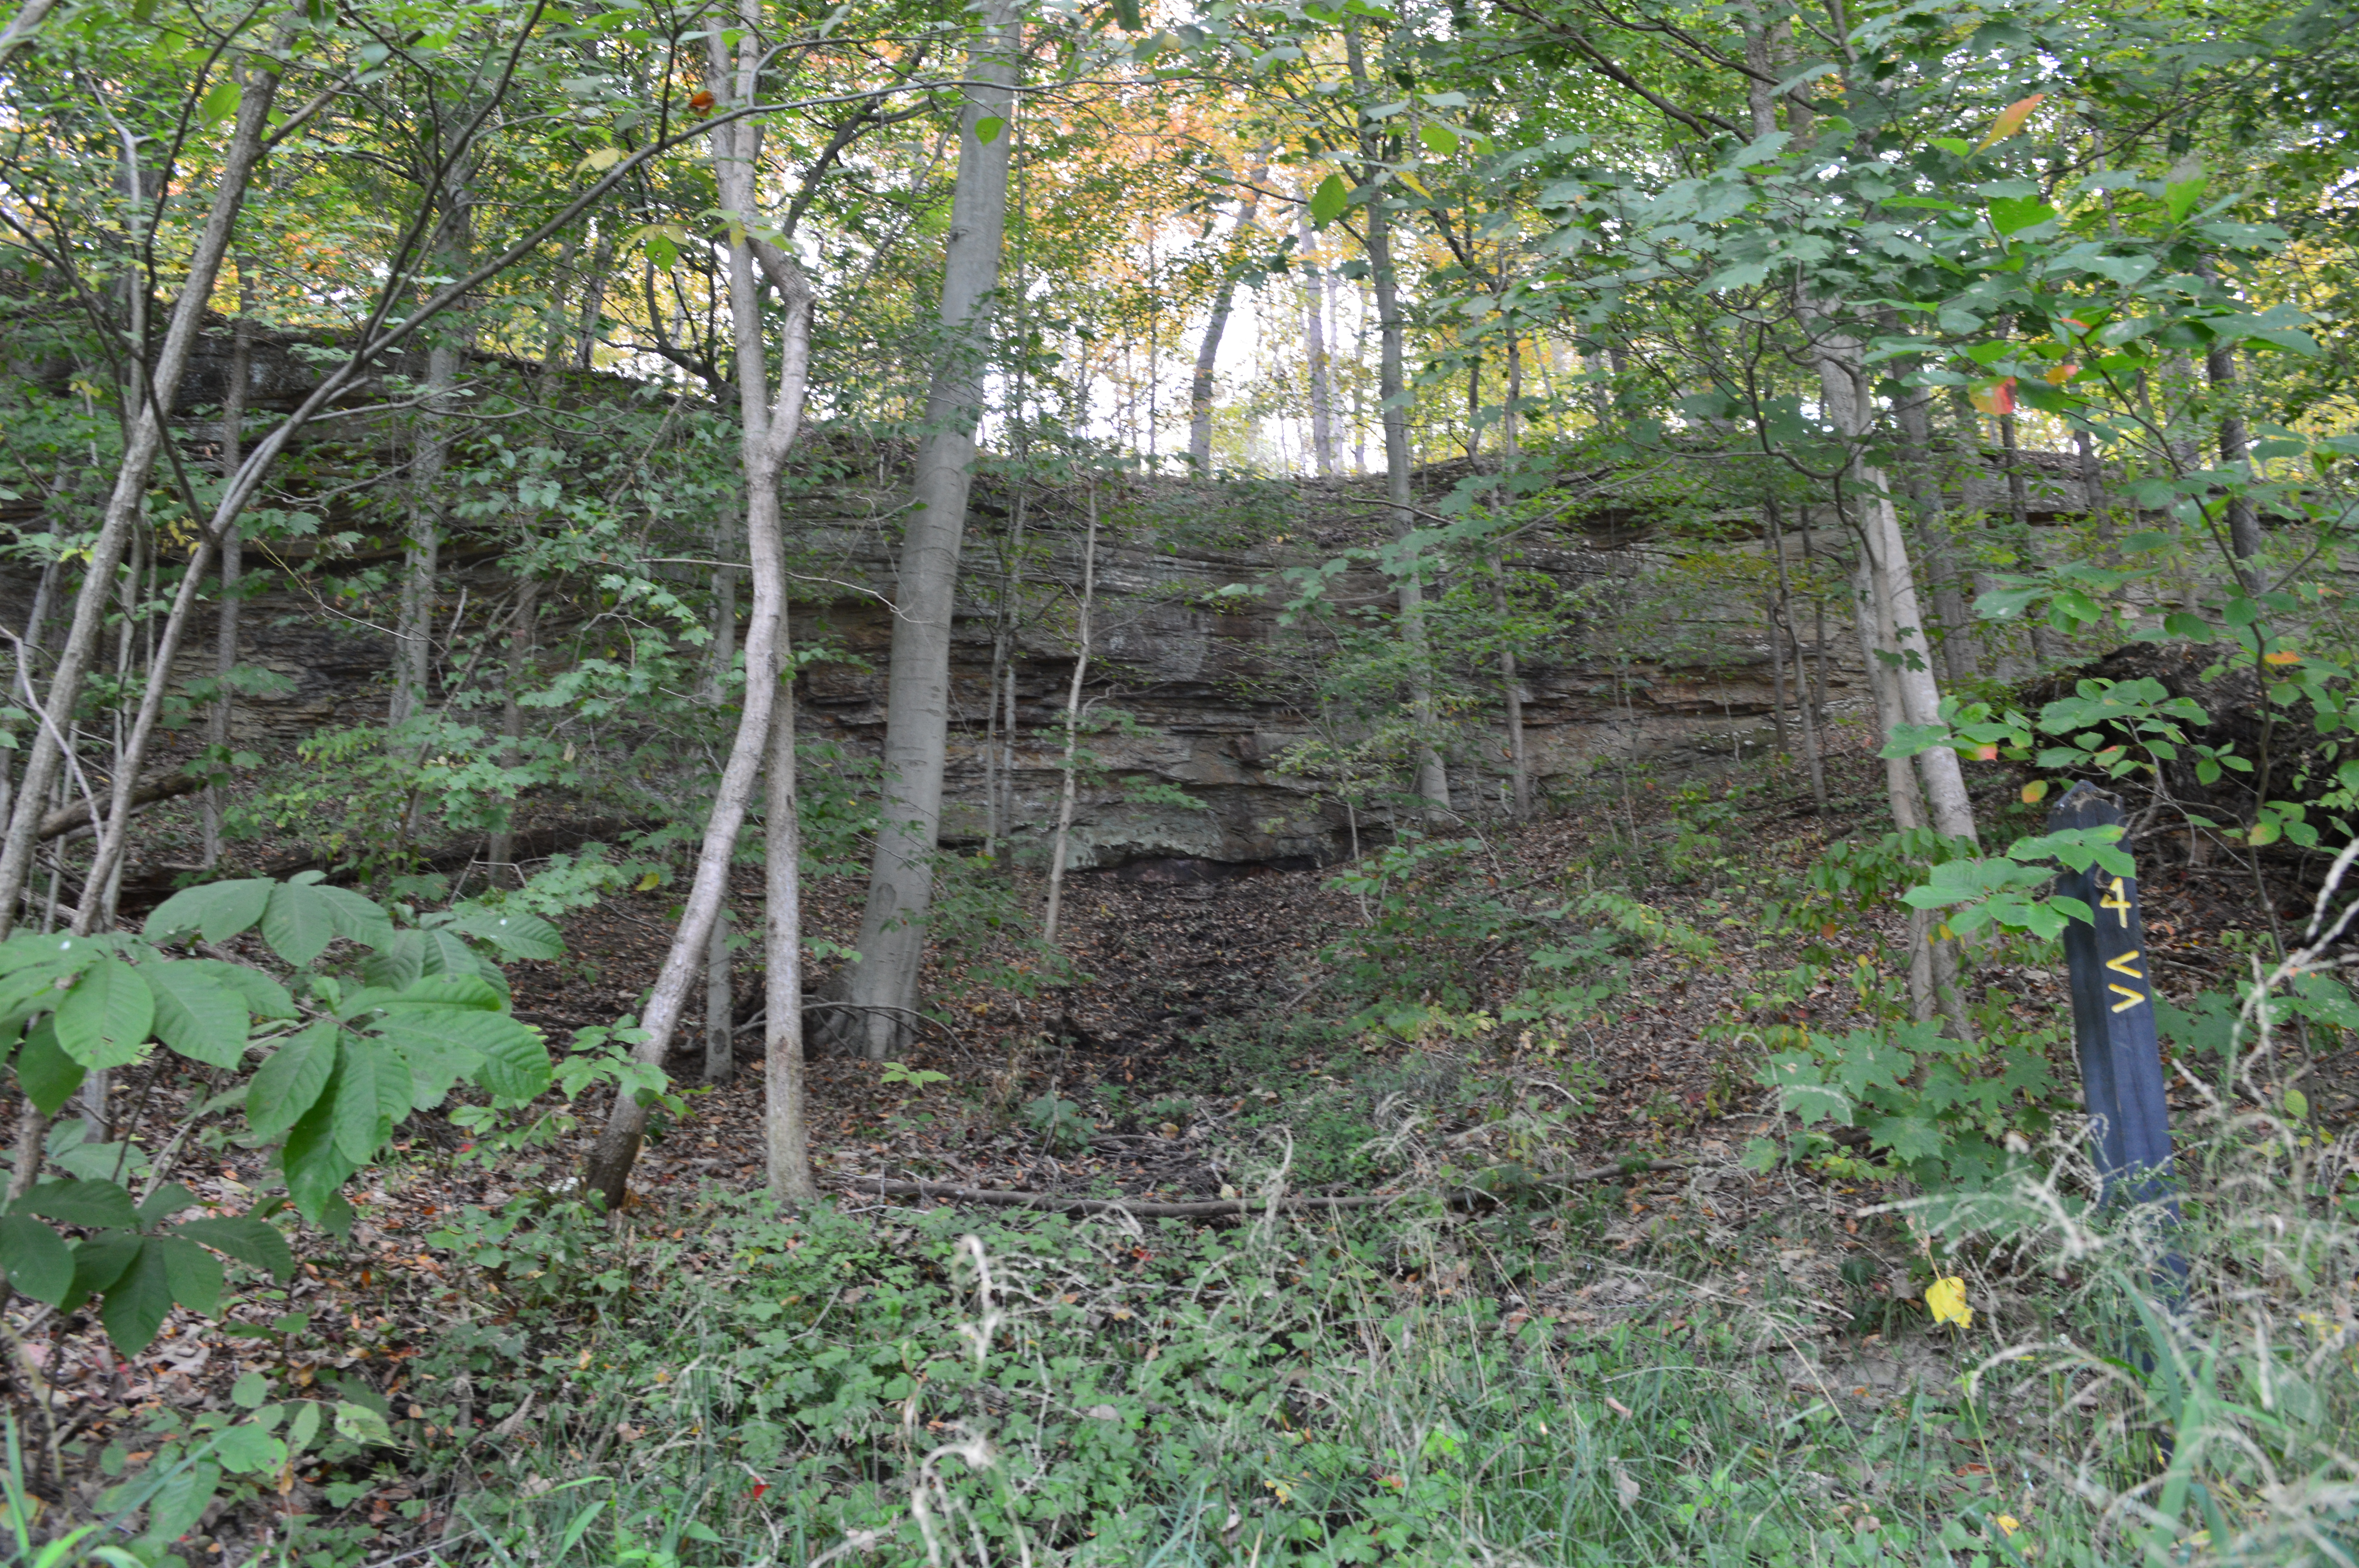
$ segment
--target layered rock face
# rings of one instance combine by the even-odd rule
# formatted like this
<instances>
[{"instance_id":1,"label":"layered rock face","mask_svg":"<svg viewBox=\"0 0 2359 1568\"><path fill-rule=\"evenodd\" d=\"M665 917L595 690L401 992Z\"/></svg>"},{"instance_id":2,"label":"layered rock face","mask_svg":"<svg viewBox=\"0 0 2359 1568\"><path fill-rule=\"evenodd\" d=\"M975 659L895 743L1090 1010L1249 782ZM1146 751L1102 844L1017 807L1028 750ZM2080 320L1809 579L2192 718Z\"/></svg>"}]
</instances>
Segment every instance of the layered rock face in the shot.
<instances>
[{"instance_id":1,"label":"layered rock face","mask_svg":"<svg viewBox=\"0 0 2359 1568\"><path fill-rule=\"evenodd\" d=\"M1078 869L1172 860L1221 865L1333 860L1390 827L1379 789L1353 802L1288 759L1308 742L1348 746L1365 733L1366 693L1357 728L1320 695L1335 649L1333 628L1282 611L1295 574L1383 537L1381 481L1372 478L1210 483L1135 477L1103 481L1091 670L1082 693L1085 754L1069 863ZM1774 660L1764 602L1772 581L1757 520L1742 512L1720 517L1722 570L1696 572L1669 611L1664 597L1692 560L1641 508L1615 501L1612 476L1568 476L1567 492L1588 499L1526 532L1512 565L1568 607L1565 635L1518 673L1534 793L1566 795L1636 767L1675 776L1769 747L1781 684L1792 746L1799 654L1823 642L1826 703L1838 723L1868 707L1867 691L1840 572L1820 614L1797 604L1800 643ZM977 485L956 627L944 838L972 848L994 831L1020 853L1043 853L1059 809L1065 705L1077 652L1082 568L1076 497L1034 492L1029 548L1019 547L1010 492L987 474ZM883 462L874 487L850 483L798 498L789 523L799 560L796 635L842 655L810 666L799 684L800 720L810 731L872 756L881 740L895 584L892 519L903 500ZM240 698L238 744L280 754L319 730L380 718L393 643L388 633L300 590L314 545L249 546L249 569L288 568L243 617L243 662L282 676L282 689ZM1504 812L1508 779L1499 676L1485 655L1460 652L1451 660L1450 773L1453 807L1470 821ZM446 545L438 619L474 633L512 586L490 546L458 536ZM2018 453L2031 547L2087 505L2067 455ZM258 343L250 391L255 407L287 406L317 382L310 351L289 338ZM1831 517L1788 518L1788 577L1848 553L1843 531ZM226 389L227 339L206 339L179 401L199 412L187 438L202 446L204 408ZM1959 454L1950 503L1995 520L2009 505L1988 461ZM1329 602L1383 615L1392 598L1374 570L1358 566L1329 578ZM545 601L542 646L563 647L595 611L560 593ZM21 568L0 568L0 615L25 625L36 585ZM1463 460L1419 472L1419 503L1431 507L1466 473ZM565 374L562 395L595 399L630 389L619 377ZM188 638L179 672L185 680L211 673L210 628ZM1015 675L1013 743L1001 732L1008 695L992 680L1000 641ZM334 571L399 557L389 545L315 563ZM701 590L705 574L685 564L663 568ZM1984 673L2007 676L2011 660L1995 648ZM4 520L28 528L38 509L12 507Z\"/></svg>"}]
</instances>

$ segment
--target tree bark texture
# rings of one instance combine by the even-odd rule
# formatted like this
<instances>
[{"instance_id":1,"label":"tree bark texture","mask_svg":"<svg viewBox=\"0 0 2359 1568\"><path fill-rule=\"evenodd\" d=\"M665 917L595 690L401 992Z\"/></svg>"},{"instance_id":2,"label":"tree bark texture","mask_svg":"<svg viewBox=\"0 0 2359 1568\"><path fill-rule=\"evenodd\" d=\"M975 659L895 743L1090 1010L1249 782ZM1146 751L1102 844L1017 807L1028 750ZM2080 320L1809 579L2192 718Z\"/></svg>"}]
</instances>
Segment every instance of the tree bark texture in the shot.
<instances>
[{"instance_id":1,"label":"tree bark texture","mask_svg":"<svg viewBox=\"0 0 2359 1568\"><path fill-rule=\"evenodd\" d=\"M744 221L756 211L755 167L760 132L749 120L723 125L713 133L716 181L723 210L736 215L730 249L729 294L735 341L752 601L745 643L746 681L737 730L718 783L690 888L642 1020L643 1039L633 1048L636 1061L660 1066L682 1019L723 901L735 848L771 741L785 616L785 573L778 494L778 475L800 427L808 380L812 297L809 284L789 256L748 232ZM584 1183L614 1210L621 1206L647 1124L648 1109L629 1094L618 1094L588 1163ZM775 395L769 395L757 267L785 305ZM740 44L734 86L735 103L752 101L759 34L749 25ZM717 27L707 38L716 83L730 75Z\"/></svg>"},{"instance_id":2,"label":"tree bark texture","mask_svg":"<svg viewBox=\"0 0 2359 1568\"><path fill-rule=\"evenodd\" d=\"M60 730L70 720L94 658L115 574L138 517L154 467L168 434L168 407L202 326L215 282L234 232L236 218L261 155L279 79L276 67L257 57L249 67L232 135L223 157L213 201L190 255L185 279L130 424L114 485L89 553L71 624L41 705L52 721L38 725L0 856L0 938L13 929L30 868L37 828L63 762ZM118 774L118 800L124 814L136 776L135 768Z\"/></svg>"},{"instance_id":3,"label":"tree bark texture","mask_svg":"<svg viewBox=\"0 0 2359 1568\"><path fill-rule=\"evenodd\" d=\"M1384 192L1381 186L1366 208L1365 252L1378 314L1380 409L1393 533L1397 543L1407 540L1415 528L1407 410L1405 405L1404 336ZM1440 828L1452 815L1444 762L1431 740L1436 729L1422 576L1417 561L1397 562L1399 630L1409 654L1408 704L1419 741L1415 779L1426 826ZM1347 61L1364 95L1371 89L1357 27L1346 32ZM1362 161L1373 179L1380 164L1377 132L1372 123L1360 128Z\"/></svg>"},{"instance_id":4,"label":"tree bark texture","mask_svg":"<svg viewBox=\"0 0 2359 1568\"><path fill-rule=\"evenodd\" d=\"M1060 809L1051 848L1042 941L1052 948L1056 943L1070 836L1077 802L1079 719L1092 649L1095 555L1098 534L1098 516L1095 482L1093 475L1087 496L1087 532L1084 548L1082 593L1079 611L1078 643L1066 707Z\"/></svg>"},{"instance_id":5,"label":"tree bark texture","mask_svg":"<svg viewBox=\"0 0 2359 1568\"><path fill-rule=\"evenodd\" d=\"M925 411L913 498L900 556L883 758L885 798L849 998L867 1056L881 1061L899 1040L918 1002L947 748L950 693L949 662L957 575L984 386L988 302L997 285L1006 208L1020 18L1016 0L986 0L972 54L939 317L943 340ZM1002 122L991 142L979 139L975 126L987 116Z\"/></svg>"}]
</instances>

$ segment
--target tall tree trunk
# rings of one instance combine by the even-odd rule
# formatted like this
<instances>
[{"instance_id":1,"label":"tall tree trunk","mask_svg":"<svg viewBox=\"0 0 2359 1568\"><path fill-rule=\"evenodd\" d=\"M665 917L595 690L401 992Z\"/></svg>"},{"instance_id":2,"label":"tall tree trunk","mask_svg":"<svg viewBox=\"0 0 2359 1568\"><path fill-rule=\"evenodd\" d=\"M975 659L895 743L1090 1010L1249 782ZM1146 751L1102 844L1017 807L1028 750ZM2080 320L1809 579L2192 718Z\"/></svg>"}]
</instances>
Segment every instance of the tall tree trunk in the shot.
<instances>
[{"instance_id":1,"label":"tall tree trunk","mask_svg":"<svg viewBox=\"0 0 2359 1568\"><path fill-rule=\"evenodd\" d=\"M1777 608L1793 653L1796 669L1796 699L1808 773L1817 813L1823 816L1827 808L1827 795L1819 727L1814 710L1810 678L1798 632L1792 622L1790 588L1779 507L1774 495L1764 495L1771 550L1777 569ZM1823 697L1823 634L1821 638L1821 700ZM1808 515L1804 519L1806 548L1808 545Z\"/></svg>"},{"instance_id":2,"label":"tall tree trunk","mask_svg":"<svg viewBox=\"0 0 2359 1568\"><path fill-rule=\"evenodd\" d=\"M794 667L783 600L777 644L786 665L777 683L766 784L765 826L765 966L766 986L765 1122L766 1162L770 1193L782 1203L808 1204L819 1197L808 1151L799 906L800 852Z\"/></svg>"},{"instance_id":3,"label":"tall tree trunk","mask_svg":"<svg viewBox=\"0 0 2359 1568\"><path fill-rule=\"evenodd\" d=\"M1332 378L1322 319L1322 267L1314 265L1314 243L1307 200L1298 210L1298 243L1307 275L1299 287L1315 471L1321 478L1332 477L1339 468L1334 419Z\"/></svg>"},{"instance_id":4,"label":"tall tree trunk","mask_svg":"<svg viewBox=\"0 0 2359 1568\"><path fill-rule=\"evenodd\" d=\"M73 618L42 705L62 725L77 705L96 652L107 602L168 430L168 408L201 327L218 274L234 232L236 219L261 154L279 78L266 58L257 56L243 68L244 88L233 134L222 159L212 205L189 257L186 278L129 424L118 472L96 535L90 546ZM0 854L0 937L13 928L29 871L40 820L64 761L58 736L50 725L38 727ZM115 780L115 802L125 816L136 780L125 775Z\"/></svg>"},{"instance_id":5,"label":"tall tree trunk","mask_svg":"<svg viewBox=\"0 0 2359 1568\"><path fill-rule=\"evenodd\" d=\"M1051 849L1042 941L1053 948L1057 937L1067 854L1078 793L1078 741L1081 705L1092 653L1098 514L1095 474L1088 481L1082 593L1079 611L1078 644L1066 707L1060 803Z\"/></svg>"},{"instance_id":6,"label":"tall tree trunk","mask_svg":"<svg viewBox=\"0 0 2359 1568\"><path fill-rule=\"evenodd\" d=\"M1379 390L1386 472L1386 495L1392 505L1392 527L1396 543L1408 539L1415 529L1409 437L1405 402L1404 334L1383 189L1379 188L1366 208L1365 252L1376 304L1379 343ZM1452 815L1446 771L1436 743L1438 718L1434 705L1421 567L1416 560L1403 560L1398 565L1397 599L1401 634L1409 653L1409 707L1419 742L1416 785L1427 827L1439 829ZM1346 23L1347 62L1364 102L1371 88L1356 19ZM1364 120L1360 132L1360 150L1365 179L1377 179L1383 167L1375 124Z\"/></svg>"},{"instance_id":7,"label":"tall tree trunk","mask_svg":"<svg viewBox=\"0 0 2359 1568\"><path fill-rule=\"evenodd\" d=\"M1495 546L1487 553L1485 564L1491 579L1495 611L1501 620L1501 643L1498 654L1507 756L1511 772L1511 808L1514 820L1524 821L1531 815L1532 796L1518 660L1507 633L1514 609L1507 589L1504 557ZM1518 404L1522 388L1522 346L1511 325L1506 348L1506 395L1502 418L1503 470L1511 481L1519 457ZM1495 493L1495 528L1504 533L1509 521L1510 499L1505 483Z\"/></svg>"},{"instance_id":8,"label":"tall tree trunk","mask_svg":"<svg viewBox=\"0 0 2359 1568\"><path fill-rule=\"evenodd\" d=\"M1854 457L1844 486L1850 504L1846 509L1860 544L1860 590L1873 600L1862 629L1897 660L1897 667L1869 656L1871 676L1881 665L1888 674L1898 710L1885 719L1887 738L1895 722L1926 726L1939 722L1940 696L1908 552L1886 475L1856 456L1871 423L1857 343L1839 337L1820 344L1818 360L1821 386L1832 421L1854 446ZM1972 805L1955 751L1938 746L1919 755L1917 764L1935 827L1945 836L1978 840Z\"/></svg>"},{"instance_id":9,"label":"tall tree trunk","mask_svg":"<svg viewBox=\"0 0 2359 1568\"><path fill-rule=\"evenodd\" d=\"M983 315L997 284L1006 215L1020 15L1016 0L984 0L982 24L972 52L940 312L944 344L929 394L913 497L900 557L883 761L885 797L850 996L869 1058L881 1061L892 1049L918 1004L947 748L950 656L957 574L981 404L987 327ZM998 121L998 135L984 143L974 128L985 117Z\"/></svg>"},{"instance_id":10,"label":"tall tree trunk","mask_svg":"<svg viewBox=\"0 0 2359 1568\"><path fill-rule=\"evenodd\" d=\"M808 283L791 258L742 223L733 225L728 274L741 420L741 451L752 596L745 653L747 676L737 730L716 788L690 892L642 1018L643 1037L632 1053L641 1065L661 1066L680 1022L721 910L739 835L771 743L785 628L785 573L778 488L779 473L800 427L808 380L812 296ZM614 1209L620 1207L647 1120L647 1109L631 1094L618 1094L585 1170L585 1185ZM713 132L716 182L723 210L748 216L756 211L754 171L760 133L751 121L736 121ZM786 306L775 394L769 392L757 266ZM745 15L734 76L734 102L751 103L758 58L758 15ZM706 37L714 82L731 75L717 26Z\"/></svg>"},{"instance_id":11,"label":"tall tree trunk","mask_svg":"<svg viewBox=\"0 0 2359 1568\"><path fill-rule=\"evenodd\" d=\"M1192 472L1201 479L1212 473L1212 432L1217 356L1233 308L1237 270L1224 260L1203 335L1200 341L1191 376L1190 411L1190 460ZM1257 220L1258 187L1266 168L1257 166L1249 178L1248 192L1241 204L1230 230L1229 242L1233 249Z\"/></svg>"},{"instance_id":12,"label":"tall tree trunk","mask_svg":"<svg viewBox=\"0 0 2359 1568\"><path fill-rule=\"evenodd\" d=\"M216 754L215 767L225 767L233 731L234 693L231 684L239 656L243 538L234 520L221 535L220 597L216 615L215 697L209 715L207 741ZM220 470L224 478L237 471L241 459L243 423L248 400L255 300L251 256L238 258L240 314L234 330L228 384L223 407ZM201 803L202 864L209 869L218 864L223 851L225 791L220 783L208 784Z\"/></svg>"},{"instance_id":13,"label":"tall tree trunk","mask_svg":"<svg viewBox=\"0 0 2359 1568\"><path fill-rule=\"evenodd\" d=\"M993 659L985 692L986 729L984 751L986 806L985 854L995 857L1001 837L1011 829L1012 784L1014 704L1012 697L1012 662L1020 631L1023 566L1022 555L1028 495L1020 487L1015 498L1010 533L1003 557L998 611L995 620ZM1011 693L1003 727L999 697L1004 676L1011 683ZM1008 791L1009 799L1004 807L1002 791Z\"/></svg>"},{"instance_id":14,"label":"tall tree trunk","mask_svg":"<svg viewBox=\"0 0 2359 1568\"><path fill-rule=\"evenodd\" d=\"M2020 460L2017 421L2013 414L2000 414L1996 418L2000 436L2011 525L2010 532L2020 569L2036 572L2042 566L2029 524L2027 486ZM2050 664L2059 656L2045 620L2035 616L2024 622L2035 659L2043 666Z\"/></svg>"},{"instance_id":15,"label":"tall tree trunk","mask_svg":"<svg viewBox=\"0 0 2359 1568\"><path fill-rule=\"evenodd\" d=\"M387 721L398 727L422 713L430 699L439 548L444 497L442 481L450 451L449 395L457 381L462 354L456 343L436 343L429 351L420 425L410 475L410 495L401 589L395 633L395 682Z\"/></svg>"},{"instance_id":16,"label":"tall tree trunk","mask_svg":"<svg viewBox=\"0 0 2359 1568\"><path fill-rule=\"evenodd\" d=\"M723 902L715 917L707 942L705 971L703 1082L715 1086L726 1085L734 1077L733 967L729 946L729 914L724 886Z\"/></svg>"},{"instance_id":17,"label":"tall tree trunk","mask_svg":"<svg viewBox=\"0 0 2359 1568\"><path fill-rule=\"evenodd\" d=\"M2230 546L2238 576L2248 593L2258 594L2267 584L2257 563L2265 543L2256 510L2249 499L2240 494L2228 498L2226 512ZM2217 449L2223 469L2245 470L2248 463L2249 440L2246 423L2232 404L2220 418ZM2224 400L2233 399L2237 380L2233 347L2216 346L2205 355L2206 380Z\"/></svg>"},{"instance_id":18,"label":"tall tree trunk","mask_svg":"<svg viewBox=\"0 0 2359 1568\"><path fill-rule=\"evenodd\" d=\"M1973 677L1978 665L1971 611L1962 589L1960 571L1933 456L1930 394L1920 392L1901 401L1898 407L1904 439L1903 456L1915 520L1924 547L1935 611L1944 632L1940 652L1952 684Z\"/></svg>"},{"instance_id":19,"label":"tall tree trunk","mask_svg":"<svg viewBox=\"0 0 2359 1568\"><path fill-rule=\"evenodd\" d=\"M503 685L502 726L504 764L511 769L521 766L523 759L524 719L520 698L529 678L536 642L539 579L527 573L517 585L516 607L512 614ZM495 886L502 876L512 877L518 887L526 881L515 862L513 827L514 803L491 836L487 854L490 874Z\"/></svg>"}]
</instances>

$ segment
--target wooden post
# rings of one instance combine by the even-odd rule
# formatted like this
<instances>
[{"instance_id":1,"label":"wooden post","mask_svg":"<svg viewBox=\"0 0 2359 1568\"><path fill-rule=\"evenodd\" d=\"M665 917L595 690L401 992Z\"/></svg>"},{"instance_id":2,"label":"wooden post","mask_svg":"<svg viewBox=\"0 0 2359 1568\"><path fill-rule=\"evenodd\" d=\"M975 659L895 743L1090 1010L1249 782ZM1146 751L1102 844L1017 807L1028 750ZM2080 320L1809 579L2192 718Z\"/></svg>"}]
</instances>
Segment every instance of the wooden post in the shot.
<instances>
[{"instance_id":1,"label":"wooden post","mask_svg":"<svg viewBox=\"0 0 2359 1568\"><path fill-rule=\"evenodd\" d=\"M2172 1150L2148 960L2146 957L2136 875L2118 876L2093 863L2087 871L2062 873L2056 892L2085 902L2095 919L2093 925L2069 920L2064 937L2086 1109L2094 1126L2099 1166L2108 1201L2126 1184L2132 1201L2146 1202L2169 1196ZM2122 824L2125 816L2114 796L2080 782L2050 808L2049 831Z\"/></svg>"}]
</instances>

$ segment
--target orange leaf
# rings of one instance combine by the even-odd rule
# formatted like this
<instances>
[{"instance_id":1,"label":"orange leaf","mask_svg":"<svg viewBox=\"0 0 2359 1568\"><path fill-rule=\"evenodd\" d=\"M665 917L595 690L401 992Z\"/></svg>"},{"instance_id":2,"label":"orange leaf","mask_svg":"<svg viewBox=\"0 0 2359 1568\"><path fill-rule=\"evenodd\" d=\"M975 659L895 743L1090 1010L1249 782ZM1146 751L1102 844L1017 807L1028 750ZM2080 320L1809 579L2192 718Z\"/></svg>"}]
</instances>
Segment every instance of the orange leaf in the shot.
<instances>
[{"instance_id":1,"label":"orange leaf","mask_svg":"<svg viewBox=\"0 0 2359 1568\"><path fill-rule=\"evenodd\" d=\"M1976 153L1982 151L2019 132L2031 114L2044 100L2048 93L2040 92L2032 95L2010 106L2000 114L1988 135L1975 148Z\"/></svg>"},{"instance_id":2,"label":"orange leaf","mask_svg":"<svg viewBox=\"0 0 2359 1568\"><path fill-rule=\"evenodd\" d=\"M2024 785L2021 791L2021 799L2026 804L2035 804L2043 799L2048 792L2049 786L2047 781L2034 781Z\"/></svg>"},{"instance_id":3,"label":"orange leaf","mask_svg":"<svg viewBox=\"0 0 2359 1568\"><path fill-rule=\"evenodd\" d=\"M2068 362L2051 368L2045 373L2044 379L2050 384L2062 385L2079 373L2081 367L2076 363Z\"/></svg>"},{"instance_id":4,"label":"orange leaf","mask_svg":"<svg viewBox=\"0 0 2359 1568\"><path fill-rule=\"evenodd\" d=\"M1988 761L1996 759L1999 754L1999 748L1995 742L1977 745L1973 753L1976 760Z\"/></svg>"},{"instance_id":5,"label":"orange leaf","mask_svg":"<svg viewBox=\"0 0 2359 1568\"><path fill-rule=\"evenodd\" d=\"M2299 663L2302 656L2299 653L2288 650L2280 650L2264 654L2265 662L2270 665L2283 666Z\"/></svg>"},{"instance_id":6,"label":"orange leaf","mask_svg":"<svg viewBox=\"0 0 2359 1568\"><path fill-rule=\"evenodd\" d=\"M1971 398L1974 406L1983 412L1996 416L2011 415L2016 411L2015 377L2006 377L1972 392Z\"/></svg>"}]
</instances>

